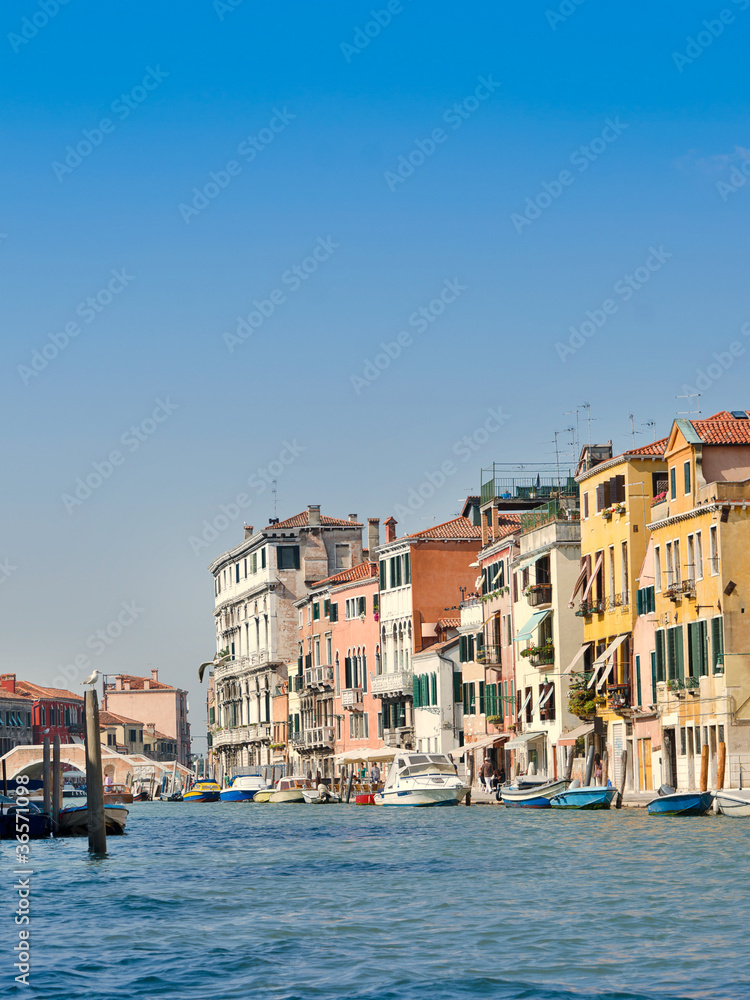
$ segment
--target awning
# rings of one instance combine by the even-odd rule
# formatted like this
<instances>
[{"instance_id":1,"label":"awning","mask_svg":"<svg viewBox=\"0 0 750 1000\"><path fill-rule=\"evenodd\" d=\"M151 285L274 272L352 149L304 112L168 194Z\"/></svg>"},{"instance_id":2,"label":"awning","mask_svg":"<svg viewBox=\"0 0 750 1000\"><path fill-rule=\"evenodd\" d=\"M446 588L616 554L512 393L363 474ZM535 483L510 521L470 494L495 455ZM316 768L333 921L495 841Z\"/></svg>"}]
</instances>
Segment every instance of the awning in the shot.
<instances>
[{"instance_id":1,"label":"awning","mask_svg":"<svg viewBox=\"0 0 750 1000\"><path fill-rule=\"evenodd\" d=\"M467 753L486 748L496 742L497 740L507 738L508 734L504 733L498 733L473 741L462 746L449 751L450 756L456 758L462 757Z\"/></svg>"},{"instance_id":2,"label":"awning","mask_svg":"<svg viewBox=\"0 0 750 1000\"><path fill-rule=\"evenodd\" d=\"M590 648L593 643L589 642L583 645L578 651L568 666L563 670L563 674L567 674L571 672L575 666L589 648Z\"/></svg>"},{"instance_id":3,"label":"awning","mask_svg":"<svg viewBox=\"0 0 750 1000\"><path fill-rule=\"evenodd\" d=\"M574 745L579 738L585 737L594 731L594 723L588 723L580 726L565 734L557 740L557 746L563 746Z\"/></svg>"},{"instance_id":4,"label":"awning","mask_svg":"<svg viewBox=\"0 0 750 1000\"><path fill-rule=\"evenodd\" d=\"M533 557L523 559L516 565L511 568L515 572L520 572L534 564L537 561L538 555L534 555Z\"/></svg>"},{"instance_id":5,"label":"awning","mask_svg":"<svg viewBox=\"0 0 750 1000\"><path fill-rule=\"evenodd\" d=\"M504 749L509 750L522 749L530 742L544 738L547 734L543 732L533 732L531 733L523 733L508 742L504 745Z\"/></svg>"},{"instance_id":6,"label":"awning","mask_svg":"<svg viewBox=\"0 0 750 1000\"><path fill-rule=\"evenodd\" d=\"M514 640L516 642L522 641L530 639L533 633L546 618L551 614L551 610L538 611L534 613L524 626L517 634Z\"/></svg>"},{"instance_id":7,"label":"awning","mask_svg":"<svg viewBox=\"0 0 750 1000\"><path fill-rule=\"evenodd\" d=\"M596 660L593 665L593 675L587 686L591 688L596 680L599 672L607 661L614 653L621 643L627 638L629 633L625 633L616 637L615 639Z\"/></svg>"},{"instance_id":8,"label":"awning","mask_svg":"<svg viewBox=\"0 0 750 1000\"><path fill-rule=\"evenodd\" d=\"M586 580L589 572L590 562L590 556L585 556L581 558L581 569L569 601L569 607L573 607L574 605L576 595Z\"/></svg>"},{"instance_id":9,"label":"awning","mask_svg":"<svg viewBox=\"0 0 750 1000\"><path fill-rule=\"evenodd\" d=\"M543 708L545 704L549 701L551 697L554 692L554 686L555 685L551 684L548 690L539 703L538 706L539 709Z\"/></svg>"},{"instance_id":10,"label":"awning","mask_svg":"<svg viewBox=\"0 0 750 1000\"><path fill-rule=\"evenodd\" d=\"M526 707L528 706L532 696L531 689L526 697L526 698L522 705L519 713L525 711Z\"/></svg>"},{"instance_id":11,"label":"awning","mask_svg":"<svg viewBox=\"0 0 750 1000\"><path fill-rule=\"evenodd\" d=\"M585 589L582 595L582 601L585 602L588 597L594 582L603 564L604 555L602 551L598 556Z\"/></svg>"}]
</instances>

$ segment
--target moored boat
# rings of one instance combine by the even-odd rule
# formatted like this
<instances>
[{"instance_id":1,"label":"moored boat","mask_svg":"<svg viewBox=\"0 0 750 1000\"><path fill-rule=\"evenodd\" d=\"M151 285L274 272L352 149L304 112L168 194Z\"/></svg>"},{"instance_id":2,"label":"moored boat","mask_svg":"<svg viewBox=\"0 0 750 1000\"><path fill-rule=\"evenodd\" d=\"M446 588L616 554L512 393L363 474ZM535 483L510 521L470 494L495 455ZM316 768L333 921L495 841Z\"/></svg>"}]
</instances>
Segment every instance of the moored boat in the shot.
<instances>
[{"instance_id":1,"label":"moored boat","mask_svg":"<svg viewBox=\"0 0 750 1000\"><path fill-rule=\"evenodd\" d=\"M539 779L535 781L524 779L515 784L501 789L503 804L509 807L538 808L549 808L552 798L565 791L567 784L565 780L548 781L547 779Z\"/></svg>"},{"instance_id":2,"label":"moored boat","mask_svg":"<svg viewBox=\"0 0 750 1000\"><path fill-rule=\"evenodd\" d=\"M703 815L709 811L715 796L710 792L692 791L678 792L666 786L662 786L657 797L648 803L648 814L653 815L692 816Z\"/></svg>"},{"instance_id":3,"label":"moored boat","mask_svg":"<svg viewBox=\"0 0 750 1000\"><path fill-rule=\"evenodd\" d=\"M339 794L323 785L320 785L316 788L302 788L302 794L305 802L309 804L333 804L342 802Z\"/></svg>"},{"instance_id":4,"label":"moored boat","mask_svg":"<svg viewBox=\"0 0 750 1000\"><path fill-rule=\"evenodd\" d=\"M19 805L14 798L0 794L0 839L14 840L25 835L30 839L41 839L49 836L50 828L50 819L30 800L26 806Z\"/></svg>"},{"instance_id":5,"label":"moored boat","mask_svg":"<svg viewBox=\"0 0 750 1000\"><path fill-rule=\"evenodd\" d=\"M734 817L750 817L750 789L719 789L714 796L720 813L727 816Z\"/></svg>"},{"instance_id":6,"label":"moored boat","mask_svg":"<svg viewBox=\"0 0 750 1000\"><path fill-rule=\"evenodd\" d=\"M550 798L550 807L555 808L581 809L588 810L609 809L617 793L617 789L613 787L591 786L580 786L568 788Z\"/></svg>"},{"instance_id":7,"label":"moored boat","mask_svg":"<svg viewBox=\"0 0 750 1000\"><path fill-rule=\"evenodd\" d=\"M469 789L458 776L453 763L448 756L440 754L397 753L383 788L374 794L374 804L385 806L450 806L459 804L465 797Z\"/></svg>"},{"instance_id":8,"label":"moored boat","mask_svg":"<svg viewBox=\"0 0 750 1000\"><path fill-rule=\"evenodd\" d=\"M88 834L88 823L87 804L68 806L60 811L57 835L84 836ZM119 835L124 833L129 809L123 804L116 804L112 803L104 806L106 835Z\"/></svg>"},{"instance_id":9,"label":"moored boat","mask_svg":"<svg viewBox=\"0 0 750 1000\"><path fill-rule=\"evenodd\" d=\"M267 788L269 789L262 790L256 793L253 800L256 803L267 803L270 799L270 797L273 791L273 788Z\"/></svg>"},{"instance_id":10,"label":"moored boat","mask_svg":"<svg viewBox=\"0 0 750 1000\"><path fill-rule=\"evenodd\" d=\"M133 794L126 784L111 784L104 786L104 800L105 804L131 804L133 801Z\"/></svg>"},{"instance_id":11,"label":"moored boat","mask_svg":"<svg viewBox=\"0 0 750 1000\"><path fill-rule=\"evenodd\" d=\"M220 796L221 801L241 801L250 802L254 801L256 794L259 792L269 788L267 781L260 775L238 775L233 778L228 787L221 789Z\"/></svg>"},{"instance_id":12,"label":"moored boat","mask_svg":"<svg viewBox=\"0 0 750 1000\"><path fill-rule=\"evenodd\" d=\"M196 782L188 791L183 792L182 797L184 801L195 802L208 802L219 801L221 791L220 786L214 781L206 780Z\"/></svg>"},{"instance_id":13,"label":"moored boat","mask_svg":"<svg viewBox=\"0 0 750 1000\"><path fill-rule=\"evenodd\" d=\"M269 796L267 801L271 803L281 803L304 802L303 789L310 786L308 779L302 776L290 776L279 779Z\"/></svg>"}]
</instances>

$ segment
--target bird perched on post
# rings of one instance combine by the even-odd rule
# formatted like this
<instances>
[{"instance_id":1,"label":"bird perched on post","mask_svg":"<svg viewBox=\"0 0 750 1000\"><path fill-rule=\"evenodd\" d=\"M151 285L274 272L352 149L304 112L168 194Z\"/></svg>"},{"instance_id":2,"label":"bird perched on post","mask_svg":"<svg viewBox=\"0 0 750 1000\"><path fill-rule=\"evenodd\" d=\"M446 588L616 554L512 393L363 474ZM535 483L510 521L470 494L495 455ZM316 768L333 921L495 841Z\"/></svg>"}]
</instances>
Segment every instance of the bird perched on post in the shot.
<instances>
[{"instance_id":1,"label":"bird perched on post","mask_svg":"<svg viewBox=\"0 0 750 1000\"><path fill-rule=\"evenodd\" d=\"M223 655L221 652L217 652L217 653L212 661L206 661L200 664L198 670L199 682L202 682L206 667L215 667L222 664L231 658L231 655L227 653Z\"/></svg>"},{"instance_id":2,"label":"bird perched on post","mask_svg":"<svg viewBox=\"0 0 750 1000\"><path fill-rule=\"evenodd\" d=\"M81 682L82 686L88 686L95 687L99 680L102 675L98 669L95 669L85 680Z\"/></svg>"}]
</instances>

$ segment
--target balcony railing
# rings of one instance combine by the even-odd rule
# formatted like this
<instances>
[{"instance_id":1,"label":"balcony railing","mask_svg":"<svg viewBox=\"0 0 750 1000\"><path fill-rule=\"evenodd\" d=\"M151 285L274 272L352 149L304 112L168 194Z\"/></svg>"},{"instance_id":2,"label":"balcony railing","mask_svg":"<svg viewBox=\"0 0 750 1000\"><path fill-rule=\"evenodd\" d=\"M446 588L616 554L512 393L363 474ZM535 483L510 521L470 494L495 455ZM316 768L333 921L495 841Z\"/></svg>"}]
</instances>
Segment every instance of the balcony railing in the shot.
<instances>
[{"instance_id":1,"label":"balcony railing","mask_svg":"<svg viewBox=\"0 0 750 1000\"><path fill-rule=\"evenodd\" d=\"M333 687L334 673L332 665L311 667L305 670L305 687L309 688L316 687Z\"/></svg>"},{"instance_id":2,"label":"balcony railing","mask_svg":"<svg viewBox=\"0 0 750 1000\"><path fill-rule=\"evenodd\" d=\"M353 688L343 689L341 693L343 708L351 710L363 710L363 690L361 687Z\"/></svg>"},{"instance_id":3,"label":"balcony railing","mask_svg":"<svg viewBox=\"0 0 750 1000\"><path fill-rule=\"evenodd\" d=\"M502 656L501 652L502 648L500 644L485 644L480 651L476 655L476 662L489 666L500 665L502 661Z\"/></svg>"},{"instance_id":4,"label":"balcony railing","mask_svg":"<svg viewBox=\"0 0 750 1000\"><path fill-rule=\"evenodd\" d=\"M607 707L615 711L630 708L631 704L630 685L620 685L608 684L606 696L607 702Z\"/></svg>"},{"instance_id":5,"label":"balcony railing","mask_svg":"<svg viewBox=\"0 0 750 1000\"><path fill-rule=\"evenodd\" d=\"M323 746L332 746L334 742L334 726L324 726L307 729L294 735L290 741L292 746L299 749L306 748L313 748Z\"/></svg>"},{"instance_id":6,"label":"balcony railing","mask_svg":"<svg viewBox=\"0 0 750 1000\"><path fill-rule=\"evenodd\" d=\"M536 584L530 586L527 598L530 606L535 607L552 602L552 584Z\"/></svg>"},{"instance_id":7,"label":"balcony railing","mask_svg":"<svg viewBox=\"0 0 750 1000\"><path fill-rule=\"evenodd\" d=\"M407 744L413 744L414 735L414 731L412 727L398 727L394 728L386 728L383 732L383 740L386 746L391 747L402 747Z\"/></svg>"},{"instance_id":8,"label":"balcony railing","mask_svg":"<svg viewBox=\"0 0 750 1000\"><path fill-rule=\"evenodd\" d=\"M530 663L535 666L542 666L554 664L554 648L550 648L531 655L529 658Z\"/></svg>"},{"instance_id":9,"label":"balcony railing","mask_svg":"<svg viewBox=\"0 0 750 1000\"><path fill-rule=\"evenodd\" d=\"M496 475L503 469L496 464L481 470L482 481L481 486L481 503L486 503L494 499L509 499L530 500L537 499L542 502L558 495L577 496L579 487L572 475L551 476L543 470L537 471L525 470L527 475L510 477Z\"/></svg>"},{"instance_id":10,"label":"balcony railing","mask_svg":"<svg viewBox=\"0 0 750 1000\"><path fill-rule=\"evenodd\" d=\"M589 617L595 613L599 614L604 612L605 605L603 599L598 601L594 601L582 602L577 612L575 612L576 616L583 617Z\"/></svg>"},{"instance_id":11,"label":"balcony railing","mask_svg":"<svg viewBox=\"0 0 750 1000\"><path fill-rule=\"evenodd\" d=\"M229 745L237 745L252 742L262 742L271 738L271 726L266 724L253 724L246 726L241 726L229 729L218 730L213 735L213 745L217 747Z\"/></svg>"},{"instance_id":12,"label":"balcony railing","mask_svg":"<svg viewBox=\"0 0 750 1000\"><path fill-rule=\"evenodd\" d=\"M397 696L412 693L413 678L413 674L411 670L402 670L378 675L372 678L372 694L377 697L390 696Z\"/></svg>"}]
</instances>

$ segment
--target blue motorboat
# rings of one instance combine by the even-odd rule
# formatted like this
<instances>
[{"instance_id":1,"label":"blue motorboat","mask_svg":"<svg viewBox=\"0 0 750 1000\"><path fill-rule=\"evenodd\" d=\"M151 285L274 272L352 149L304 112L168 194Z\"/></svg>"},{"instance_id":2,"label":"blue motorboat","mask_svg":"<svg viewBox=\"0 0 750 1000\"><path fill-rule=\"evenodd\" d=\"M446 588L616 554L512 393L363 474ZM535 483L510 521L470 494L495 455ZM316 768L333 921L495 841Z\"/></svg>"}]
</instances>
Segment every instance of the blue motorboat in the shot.
<instances>
[{"instance_id":1,"label":"blue motorboat","mask_svg":"<svg viewBox=\"0 0 750 1000\"><path fill-rule=\"evenodd\" d=\"M714 794L710 792L693 791L679 792L664 784L659 790L658 796L648 804L648 814L653 815L694 816L703 815L708 812L714 800Z\"/></svg>"},{"instance_id":2,"label":"blue motorboat","mask_svg":"<svg viewBox=\"0 0 750 1000\"><path fill-rule=\"evenodd\" d=\"M576 786L568 789L550 798L550 807L555 808L579 809L586 810L609 809L617 793L617 789L613 787L593 786Z\"/></svg>"},{"instance_id":3,"label":"blue motorboat","mask_svg":"<svg viewBox=\"0 0 750 1000\"><path fill-rule=\"evenodd\" d=\"M239 801L252 802L258 792L271 787L262 775L238 775L232 779L229 786L220 791L220 801Z\"/></svg>"},{"instance_id":4,"label":"blue motorboat","mask_svg":"<svg viewBox=\"0 0 750 1000\"><path fill-rule=\"evenodd\" d=\"M40 839L50 836L50 818L46 815L33 803L29 802L24 806L18 805L16 799L0 794L0 839L15 840L20 836L24 836L30 839Z\"/></svg>"}]
</instances>

